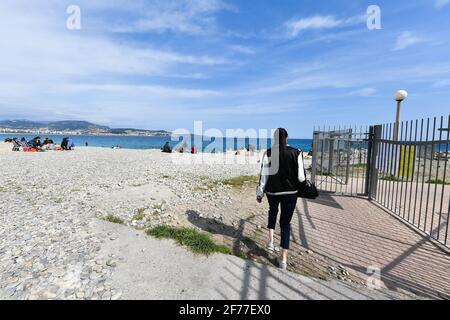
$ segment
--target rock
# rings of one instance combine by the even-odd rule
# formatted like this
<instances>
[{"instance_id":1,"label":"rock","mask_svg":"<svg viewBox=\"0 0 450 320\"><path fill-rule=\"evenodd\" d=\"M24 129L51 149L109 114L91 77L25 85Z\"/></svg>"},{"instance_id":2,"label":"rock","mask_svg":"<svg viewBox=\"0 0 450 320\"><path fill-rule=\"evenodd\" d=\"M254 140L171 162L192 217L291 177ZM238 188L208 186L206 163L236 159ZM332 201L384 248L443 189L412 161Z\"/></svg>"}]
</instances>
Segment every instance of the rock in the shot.
<instances>
[{"instance_id":1,"label":"rock","mask_svg":"<svg viewBox=\"0 0 450 320\"><path fill-rule=\"evenodd\" d=\"M120 291L116 293L111 297L111 300L117 300L121 298L122 294L122 292Z\"/></svg>"},{"instance_id":2,"label":"rock","mask_svg":"<svg viewBox=\"0 0 450 320\"><path fill-rule=\"evenodd\" d=\"M16 291L16 286L14 285L11 285L7 286L4 290L4 294L5 292L6 296L10 297L14 295Z\"/></svg>"},{"instance_id":3,"label":"rock","mask_svg":"<svg viewBox=\"0 0 450 320\"><path fill-rule=\"evenodd\" d=\"M112 267L116 267L117 265L117 263L113 260L108 260L106 263L106 265Z\"/></svg>"}]
</instances>

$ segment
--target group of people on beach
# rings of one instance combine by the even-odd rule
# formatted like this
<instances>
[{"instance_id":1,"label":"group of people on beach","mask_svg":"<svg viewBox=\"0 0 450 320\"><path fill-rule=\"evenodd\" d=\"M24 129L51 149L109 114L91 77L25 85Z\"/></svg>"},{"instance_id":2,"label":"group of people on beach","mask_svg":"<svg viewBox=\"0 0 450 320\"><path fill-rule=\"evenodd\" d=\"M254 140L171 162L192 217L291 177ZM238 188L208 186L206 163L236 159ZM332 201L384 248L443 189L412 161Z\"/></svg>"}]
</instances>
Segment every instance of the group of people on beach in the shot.
<instances>
[{"instance_id":1,"label":"group of people on beach","mask_svg":"<svg viewBox=\"0 0 450 320\"><path fill-rule=\"evenodd\" d=\"M183 143L183 145L175 150L175 152L182 153L187 153L189 150L186 143ZM163 149L161 149L163 153L171 153L173 152L170 146L170 142L166 142L162 148ZM193 154L197 154L198 152L197 146L193 145L190 150L190 153Z\"/></svg>"},{"instance_id":2,"label":"group of people on beach","mask_svg":"<svg viewBox=\"0 0 450 320\"><path fill-rule=\"evenodd\" d=\"M74 142L68 137L63 138L60 145L55 144L54 140L47 138L46 137L43 141L41 137L38 136L28 140L23 136L20 140L17 138L8 138L4 140L4 142L13 144L13 151L19 151L21 150L27 152L34 152L50 150L73 150L75 146Z\"/></svg>"},{"instance_id":3,"label":"group of people on beach","mask_svg":"<svg viewBox=\"0 0 450 320\"><path fill-rule=\"evenodd\" d=\"M235 150L233 151L235 155L239 155L243 152L248 152L252 153L256 151L256 149L254 145L250 144L245 148L241 150ZM182 153L189 153L189 149L186 142L184 142L180 148L175 149L175 152ZM161 149L163 153L172 153L173 151L170 146L170 143L168 142L167 141ZM196 154L199 152L195 144L190 149L190 153L192 154Z\"/></svg>"}]
</instances>

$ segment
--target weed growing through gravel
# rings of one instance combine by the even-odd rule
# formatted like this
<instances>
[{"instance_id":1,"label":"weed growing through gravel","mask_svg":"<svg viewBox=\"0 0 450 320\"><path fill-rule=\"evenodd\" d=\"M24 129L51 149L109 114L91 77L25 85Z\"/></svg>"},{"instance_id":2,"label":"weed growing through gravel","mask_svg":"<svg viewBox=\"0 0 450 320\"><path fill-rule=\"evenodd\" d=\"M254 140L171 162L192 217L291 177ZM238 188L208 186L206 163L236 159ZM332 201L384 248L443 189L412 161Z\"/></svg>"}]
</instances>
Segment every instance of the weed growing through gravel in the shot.
<instances>
[{"instance_id":1,"label":"weed growing through gravel","mask_svg":"<svg viewBox=\"0 0 450 320\"><path fill-rule=\"evenodd\" d=\"M137 213L133 216L133 220L137 220L139 221L144 219L145 217L145 209L143 208L139 208L138 210L137 208Z\"/></svg>"},{"instance_id":2,"label":"weed growing through gravel","mask_svg":"<svg viewBox=\"0 0 450 320\"><path fill-rule=\"evenodd\" d=\"M222 245L218 245L212 240L208 234L200 232L194 229L190 228L177 228L165 225L163 225L147 230L147 234L154 237L158 238L171 239L175 240L180 245L188 247L191 251L198 254L209 255L216 253L232 254L232 252L229 248Z\"/></svg>"},{"instance_id":3,"label":"weed growing through gravel","mask_svg":"<svg viewBox=\"0 0 450 320\"><path fill-rule=\"evenodd\" d=\"M259 176L241 176L237 177L225 180L223 182L224 185L228 185L234 187L242 187L246 185L255 186L259 183Z\"/></svg>"},{"instance_id":4,"label":"weed growing through gravel","mask_svg":"<svg viewBox=\"0 0 450 320\"><path fill-rule=\"evenodd\" d=\"M121 219L113 215L109 215L105 217L105 220L112 223L120 224L124 224L124 221Z\"/></svg>"}]
</instances>

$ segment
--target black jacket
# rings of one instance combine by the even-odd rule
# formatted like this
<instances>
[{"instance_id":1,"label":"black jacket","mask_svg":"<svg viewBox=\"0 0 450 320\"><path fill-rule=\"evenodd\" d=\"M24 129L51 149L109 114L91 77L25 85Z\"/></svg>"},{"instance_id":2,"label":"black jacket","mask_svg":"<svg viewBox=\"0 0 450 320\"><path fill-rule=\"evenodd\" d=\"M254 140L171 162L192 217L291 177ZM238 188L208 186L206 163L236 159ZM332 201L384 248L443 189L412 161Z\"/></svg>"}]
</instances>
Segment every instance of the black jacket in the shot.
<instances>
[{"instance_id":1,"label":"black jacket","mask_svg":"<svg viewBox=\"0 0 450 320\"><path fill-rule=\"evenodd\" d=\"M278 155L272 159L272 149L269 149L264 155L261 168L260 182L257 191L257 196L262 197L266 193L270 195L278 195L293 194L297 193L299 183L305 181L304 167L301 152L297 149L290 147L286 150L288 151L283 163L278 164Z\"/></svg>"}]
</instances>

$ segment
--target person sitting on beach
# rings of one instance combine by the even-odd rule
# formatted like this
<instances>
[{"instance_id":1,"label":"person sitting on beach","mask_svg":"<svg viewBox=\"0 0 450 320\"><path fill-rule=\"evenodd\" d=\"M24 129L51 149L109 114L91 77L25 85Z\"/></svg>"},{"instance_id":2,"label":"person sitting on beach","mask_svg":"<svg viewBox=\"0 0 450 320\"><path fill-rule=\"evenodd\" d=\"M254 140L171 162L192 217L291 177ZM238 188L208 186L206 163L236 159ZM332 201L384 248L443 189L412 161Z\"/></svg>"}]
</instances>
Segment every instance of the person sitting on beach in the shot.
<instances>
[{"instance_id":1,"label":"person sitting on beach","mask_svg":"<svg viewBox=\"0 0 450 320\"><path fill-rule=\"evenodd\" d=\"M172 150L169 143L170 142L166 142L162 148L162 152L165 153L172 153Z\"/></svg>"},{"instance_id":2,"label":"person sitting on beach","mask_svg":"<svg viewBox=\"0 0 450 320\"><path fill-rule=\"evenodd\" d=\"M61 145L61 149L64 150L69 150L69 144L68 146L69 140L70 139L66 137L62 139Z\"/></svg>"},{"instance_id":3,"label":"person sitting on beach","mask_svg":"<svg viewBox=\"0 0 450 320\"><path fill-rule=\"evenodd\" d=\"M27 140L23 137L22 137L19 143L22 148L28 148L29 146Z\"/></svg>"},{"instance_id":4,"label":"person sitting on beach","mask_svg":"<svg viewBox=\"0 0 450 320\"><path fill-rule=\"evenodd\" d=\"M193 154L197 154L198 152L197 148L194 144L191 149L191 153Z\"/></svg>"},{"instance_id":5,"label":"person sitting on beach","mask_svg":"<svg viewBox=\"0 0 450 320\"><path fill-rule=\"evenodd\" d=\"M32 139L27 143L30 148L36 149L40 149L42 146L41 140L40 139L42 138L38 137L36 137Z\"/></svg>"},{"instance_id":6,"label":"person sitting on beach","mask_svg":"<svg viewBox=\"0 0 450 320\"><path fill-rule=\"evenodd\" d=\"M186 142L187 141L183 141L183 145L182 143L181 147L175 149L176 152L181 153L189 152L188 150L188 146Z\"/></svg>"}]
</instances>

